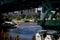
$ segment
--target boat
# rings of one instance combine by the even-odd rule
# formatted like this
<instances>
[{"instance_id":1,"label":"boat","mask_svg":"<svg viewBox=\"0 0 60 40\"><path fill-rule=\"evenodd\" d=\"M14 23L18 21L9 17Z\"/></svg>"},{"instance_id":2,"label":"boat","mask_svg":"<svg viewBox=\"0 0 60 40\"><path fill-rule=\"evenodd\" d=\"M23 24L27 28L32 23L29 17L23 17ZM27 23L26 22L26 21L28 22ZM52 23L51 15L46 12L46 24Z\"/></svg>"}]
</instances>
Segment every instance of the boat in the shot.
<instances>
[{"instance_id":1,"label":"boat","mask_svg":"<svg viewBox=\"0 0 60 40\"><path fill-rule=\"evenodd\" d=\"M17 24L11 21L5 21L3 24L3 26L11 28L9 27L13 28L17 28L16 27Z\"/></svg>"}]
</instances>

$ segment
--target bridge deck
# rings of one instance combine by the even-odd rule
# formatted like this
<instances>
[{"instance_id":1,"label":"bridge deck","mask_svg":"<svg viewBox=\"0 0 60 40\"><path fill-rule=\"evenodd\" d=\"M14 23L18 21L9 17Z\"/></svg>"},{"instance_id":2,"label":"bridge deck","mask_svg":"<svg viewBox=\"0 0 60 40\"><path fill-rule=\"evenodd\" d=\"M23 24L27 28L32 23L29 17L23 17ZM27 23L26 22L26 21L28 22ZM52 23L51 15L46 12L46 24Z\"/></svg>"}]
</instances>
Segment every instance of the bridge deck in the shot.
<instances>
[{"instance_id":1,"label":"bridge deck","mask_svg":"<svg viewBox=\"0 0 60 40\"><path fill-rule=\"evenodd\" d=\"M30 1L26 0L24 1L22 0L16 0L18 1L14 1L9 3L8 2L4 4L3 2L0 6L0 12L2 13L3 12L7 12L11 11L20 10L32 8L35 8L42 4L42 0L28 0Z\"/></svg>"}]
</instances>

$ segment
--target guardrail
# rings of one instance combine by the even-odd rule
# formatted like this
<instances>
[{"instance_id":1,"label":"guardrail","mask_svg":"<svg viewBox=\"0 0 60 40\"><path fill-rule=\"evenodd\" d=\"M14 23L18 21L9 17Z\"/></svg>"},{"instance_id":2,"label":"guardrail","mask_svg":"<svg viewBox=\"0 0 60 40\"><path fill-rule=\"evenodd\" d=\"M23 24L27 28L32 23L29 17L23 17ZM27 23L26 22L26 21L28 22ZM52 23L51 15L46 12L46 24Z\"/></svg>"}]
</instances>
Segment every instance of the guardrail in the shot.
<instances>
[{"instance_id":1,"label":"guardrail","mask_svg":"<svg viewBox=\"0 0 60 40\"><path fill-rule=\"evenodd\" d=\"M45 26L60 26L60 20L46 20L45 22ZM37 23L39 25L41 25L42 24L42 20L38 20Z\"/></svg>"}]
</instances>

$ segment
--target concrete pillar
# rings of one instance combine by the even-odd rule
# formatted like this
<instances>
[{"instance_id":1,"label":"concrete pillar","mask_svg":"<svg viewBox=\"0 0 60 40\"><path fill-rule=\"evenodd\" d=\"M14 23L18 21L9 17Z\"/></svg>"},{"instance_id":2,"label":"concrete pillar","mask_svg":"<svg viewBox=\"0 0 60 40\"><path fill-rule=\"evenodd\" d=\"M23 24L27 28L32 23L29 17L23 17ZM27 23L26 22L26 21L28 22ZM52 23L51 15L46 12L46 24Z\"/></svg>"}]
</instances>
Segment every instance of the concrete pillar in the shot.
<instances>
[{"instance_id":1,"label":"concrete pillar","mask_svg":"<svg viewBox=\"0 0 60 40\"><path fill-rule=\"evenodd\" d=\"M40 20L43 20L45 13L41 13Z\"/></svg>"}]
</instances>

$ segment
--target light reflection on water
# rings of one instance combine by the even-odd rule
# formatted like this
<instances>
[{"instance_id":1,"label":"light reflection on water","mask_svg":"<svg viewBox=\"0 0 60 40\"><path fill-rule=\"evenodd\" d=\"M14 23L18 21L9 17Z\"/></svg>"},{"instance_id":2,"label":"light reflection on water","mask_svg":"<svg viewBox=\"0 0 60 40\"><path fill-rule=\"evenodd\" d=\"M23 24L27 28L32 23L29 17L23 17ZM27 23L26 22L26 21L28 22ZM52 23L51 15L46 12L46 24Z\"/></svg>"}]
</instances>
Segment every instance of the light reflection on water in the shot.
<instances>
[{"instance_id":1,"label":"light reflection on water","mask_svg":"<svg viewBox=\"0 0 60 40\"><path fill-rule=\"evenodd\" d=\"M21 23L17 26L21 26L20 27L15 29L11 29L10 32L12 34L16 33L23 37L25 36L27 38L31 38L36 32L36 30L41 30L43 28L35 23Z\"/></svg>"}]
</instances>

